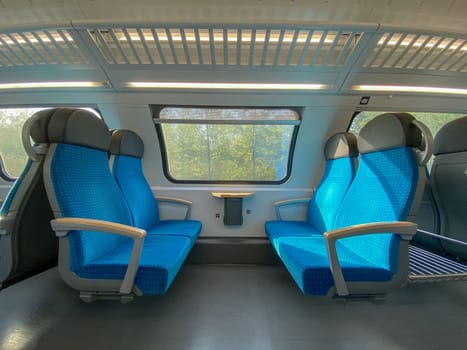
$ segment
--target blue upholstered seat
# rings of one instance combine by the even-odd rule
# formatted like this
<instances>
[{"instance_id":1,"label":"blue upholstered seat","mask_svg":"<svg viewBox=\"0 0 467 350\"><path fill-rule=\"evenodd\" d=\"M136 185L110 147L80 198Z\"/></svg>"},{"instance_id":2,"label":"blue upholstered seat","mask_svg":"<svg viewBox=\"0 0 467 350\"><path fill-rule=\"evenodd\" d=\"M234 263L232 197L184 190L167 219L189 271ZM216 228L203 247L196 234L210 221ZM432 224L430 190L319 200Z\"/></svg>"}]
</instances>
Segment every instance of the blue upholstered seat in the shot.
<instances>
[{"instance_id":1,"label":"blue upholstered seat","mask_svg":"<svg viewBox=\"0 0 467 350\"><path fill-rule=\"evenodd\" d=\"M88 296L97 293L105 295L150 294L162 294L166 292L189 252L192 244L189 238L181 236L155 235L146 235L144 230L134 228L133 219L123 195L108 167L108 150L110 143L110 133L103 121L86 111L70 109L56 109L52 115L48 130L51 146L46 159L45 182L50 202L58 218L51 223L60 238L60 252L59 269L63 278L70 286L81 291L82 298L88 300Z\"/></svg>"},{"instance_id":2,"label":"blue upholstered seat","mask_svg":"<svg viewBox=\"0 0 467 350\"><path fill-rule=\"evenodd\" d=\"M172 282L183 263L190 249L190 241L184 237L170 237L159 235L147 235L145 239L137 273L135 283L143 294L164 294ZM123 279L130 259L132 247L132 242L128 241L118 246L107 253L97 255L96 257L85 263L75 267L74 272L82 278L113 279Z\"/></svg>"},{"instance_id":3,"label":"blue upholstered seat","mask_svg":"<svg viewBox=\"0 0 467 350\"><path fill-rule=\"evenodd\" d=\"M278 239L277 245L281 258L295 281L303 293L307 294L322 295L327 295L334 283L329 261L325 240L320 237L313 238L305 237L282 237ZM389 265L367 260L363 255L359 255L358 251L354 252L341 242L337 242L337 249L340 265L342 269L345 281L351 282L356 281L387 281L391 279L394 272Z\"/></svg>"},{"instance_id":4,"label":"blue upholstered seat","mask_svg":"<svg viewBox=\"0 0 467 350\"><path fill-rule=\"evenodd\" d=\"M156 234L183 236L190 238L192 246L198 237L201 230L201 222L194 220L160 220L159 215L158 203L154 196L143 172L142 161L142 157L144 153L144 145L140 137L135 133L129 130L116 130L112 135L110 151L111 155L111 165L113 174L124 196L133 218L133 224L137 227L145 229L149 235Z\"/></svg>"},{"instance_id":5,"label":"blue upholstered seat","mask_svg":"<svg viewBox=\"0 0 467 350\"><path fill-rule=\"evenodd\" d=\"M333 225L321 230L324 235L285 236L278 238L274 246L291 275L301 290L306 294L325 295L333 292L343 296L350 294L375 294L384 293L404 283L408 275L408 242L416 230L416 225L411 223L400 223L409 215L418 185L419 167L415 149L422 145L422 134L414 122L414 118L406 113L382 115L369 122L361 131L358 141L359 150L361 154L356 175L336 211Z\"/></svg>"},{"instance_id":6,"label":"blue upholstered seat","mask_svg":"<svg viewBox=\"0 0 467 350\"><path fill-rule=\"evenodd\" d=\"M315 193L309 202L306 221L285 221L279 220L269 221L265 223L265 228L267 235L274 246L277 238L287 236L307 236L322 235L324 231L333 228L335 213L342 199L349 187L354 177L355 173L356 158L358 155L357 144L355 136L350 133L338 133L333 136L326 142L325 149L325 154L326 162L324 174L320 183Z\"/></svg>"}]
</instances>

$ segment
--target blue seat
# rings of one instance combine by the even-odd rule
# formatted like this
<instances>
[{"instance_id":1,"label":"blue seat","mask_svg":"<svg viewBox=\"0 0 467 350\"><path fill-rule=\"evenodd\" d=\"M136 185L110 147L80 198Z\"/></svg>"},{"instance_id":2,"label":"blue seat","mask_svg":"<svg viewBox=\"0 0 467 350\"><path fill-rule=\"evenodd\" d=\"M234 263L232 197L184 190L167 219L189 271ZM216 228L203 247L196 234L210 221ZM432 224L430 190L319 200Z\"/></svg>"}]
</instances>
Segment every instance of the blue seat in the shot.
<instances>
[{"instance_id":1,"label":"blue seat","mask_svg":"<svg viewBox=\"0 0 467 350\"><path fill-rule=\"evenodd\" d=\"M112 133L110 152L111 155L110 160L112 172L123 194L132 215L134 226L145 229L149 235L155 234L184 236L190 238L192 246L200 234L201 228L201 222L194 220L160 220L159 215L158 202L154 196L143 172L142 159L144 152L144 144L140 137L132 131L128 130L117 130ZM187 201L178 201L173 197L172 202L179 203L186 205L192 205Z\"/></svg>"},{"instance_id":2,"label":"blue seat","mask_svg":"<svg viewBox=\"0 0 467 350\"><path fill-rule=\"evenodd\" d=\"M44 153L47 148L48 142L46 130L51 113L50 111L44 111L39 115L28 119L23 128L22 133L23 145L28 156L28 160L24 169L10 190L0 210L0 288L8 286L33 274L56 265L58 253L58 241L49 223L53 216L45 191L42 175L44 160ZM30 144L31 138L36 145Z\"/></svg>"},{"instance_id":3,"label":"blue seat","mask_svg":"<svg viewBox=\"0 0 467 350\"><path fill-rule=\"evenodd\" d=\"M147 235L145 230L133 226L133 220L123 195L110 171L108 163L108 151L110 143L110 132L104 122L89 112L81 110L60 108L53 111L48 128L48 136L51 143L44 166L44 179L50 203L56 217L52 222L52 226L59 238L59 270L62 277L71 287L80 291L81 298L86 301L91 301L98 297L117 297L128 301L134 295L149 294L162 294L166 292L183 263L190 250L191 242L189 238L181 236Z\"/></svg>"},{"instance_id":4,"label":"blue seat","mask_svg":"<svg viewBox=\"0 0 467 350\"><path fill-rule=\"evenodd\" d=\"M403 113L392 114L388 113L379 116L371 121L362 129L358 138L358 146L360 154L358 169L354 179L336 212L333 229L326 229L322 236L288 236L278 238L275 246L279 255L295 281L303 293L317 295L336 294L343 297L353 295L384 294L391 290L404 284L408 277L408 243L416 231L417 225L411 222L399 221L407 218L412 209L417 190L422 189L419 185L420 162L425 162L429 155L429 146L424 153L418 151L423 147L424 133L430 132L410 115Z\"/></svg>"},{"instance_id":5,"label":"blue seat","mask_svg":"<svg viewBox=\"0 0 467 350\"><path fill-rule=\"evenodd\" d=\"M281 220L267 221L265 224L265 231L274 246L278 238L286 236L308 236L321 235L326 231L333 228L335 215L338 207L341 201L348 189L355 175L356 161L358 155L357 142L356 137L350 133L345 132L336 134L329 138L325 144L324 153L326 161L324 173L323 177L315 193L308 204L307 217L307 221L289 221ZM287 201L286 205L296 203Z\"/></svg>"}]
</instances>

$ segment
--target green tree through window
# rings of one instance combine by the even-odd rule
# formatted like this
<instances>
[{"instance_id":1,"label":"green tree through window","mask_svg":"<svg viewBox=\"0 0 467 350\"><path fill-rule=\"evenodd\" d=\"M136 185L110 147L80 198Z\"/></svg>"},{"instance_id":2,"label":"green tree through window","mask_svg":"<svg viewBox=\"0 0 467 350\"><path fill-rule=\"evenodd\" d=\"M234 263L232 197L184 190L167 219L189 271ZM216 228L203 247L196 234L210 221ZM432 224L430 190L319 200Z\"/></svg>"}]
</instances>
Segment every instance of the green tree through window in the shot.
<instances>
[{"instance_id":1,"label":"green tree through window","mask_svg":"<svg viewBox=\"0 0 467 350\"><path fill-rule=\"evenodd\" d=\"M27 160L27 155L23 147L21 138L22 128L25 121L38 111L49 108L51 107L45 107L41 108L0 108L0 154L6 176L13 179L19 176L23 170ZM101 117L95 109L91 108L82 108L95 114L99 117Z\"/></svg>"},{"instance_id":2,"label":"green tree through window","mask_svg":"<svg viewBox=\"0 0 467 350\"><path fill-rule=\"evenodd\" d=\"M293 139L299 120L299 116L297 112L290 109L263 109L217 108L166 107L161 109L155 120L158 126L165 153L166 172L174 181L233 182L278 182L286 179Z\"/></svg>"},{"instance_id":3,"label":"green tree through window","mask_svg":"<svg viewBox=\"0 0 467 350\"><path fill-rule=\"evenodd\" d=\"M24 123L32 114L41 109L33 108L8 108L6 109L0 109L0 155L1 155L6 176L14 178L20 175L25 165L27 158L21 140L21 131Z\"/></svg>"}]
</instances>

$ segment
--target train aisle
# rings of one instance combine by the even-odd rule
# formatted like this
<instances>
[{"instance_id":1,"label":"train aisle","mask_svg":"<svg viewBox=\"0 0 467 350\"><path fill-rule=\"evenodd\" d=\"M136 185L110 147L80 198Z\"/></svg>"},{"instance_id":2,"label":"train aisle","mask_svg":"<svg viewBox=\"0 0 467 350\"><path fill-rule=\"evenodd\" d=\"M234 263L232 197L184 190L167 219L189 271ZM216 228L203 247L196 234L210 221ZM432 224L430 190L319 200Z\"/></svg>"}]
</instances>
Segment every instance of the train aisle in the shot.
<instances>
[{"instance_id":1,"label":"train aisle","mask_svg":"<svg viewBox=\"0 0 467 350\"><path fill-rule=\"evenodd\" d=\"M303 296L284 268L279 266L237 266L185 265L166 296L142 297L124 305L113 301L100 301L90 304L81 303L76 292L66 286L61 280L56 269L52 269L0 292L0 349L10 350L25 349L222 349L423 349L446 349L463 348L467 342L465 327L467 323L467 284L463 282L409 285L390 294L385 303L377 304L366 301L339 303L329 298Z\"/></svg>"}]
</instances>

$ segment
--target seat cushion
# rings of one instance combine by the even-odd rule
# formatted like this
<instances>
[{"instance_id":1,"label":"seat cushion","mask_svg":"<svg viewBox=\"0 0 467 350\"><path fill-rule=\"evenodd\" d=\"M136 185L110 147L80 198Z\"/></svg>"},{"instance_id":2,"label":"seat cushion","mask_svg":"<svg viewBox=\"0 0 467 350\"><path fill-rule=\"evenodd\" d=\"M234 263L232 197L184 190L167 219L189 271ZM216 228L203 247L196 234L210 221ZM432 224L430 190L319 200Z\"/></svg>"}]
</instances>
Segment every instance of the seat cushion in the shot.
<instances>
[{"instance_id":1,"label":"seat cushion","mask_svg":"<svg viewBox=\"0 0 467 350\"><path fill-rule=\"evenodd\" d=\"M322 236L323 232L320 231L309 223L301 221L267 221L265 224L265 230L271 242L276 250L277 252L277 239L281 237L300 236Z\"/></svg>"},{"instance_id":2,"label":"seat cushion","mask_svg":"<svg viewBox=\"0 0 467 350\"><path fill-rule=\"evenodd\" d=\"M138 271L136 276L135 285L145 294L164 294L167 290L178 271L182 265L190 250L191 246L191 242L187 237L177 236L148 235L145 237ZM79 276L83 278L100 279L123 279L130 259L133 242L123 244L109 253L99 257L88 263L77 268L74 272Z\"/></svg>"},{"instance_id":3,"label":"seat cushion","mask_svg":"<svg viewBox=\"0 0 467 350\"><path fill-rule=\"evenodd\" d=\"M147 234L150 235L180 236L186 237L190 239L192 246L198 237L201 230L201 222L194 220L161 220L147 229Z\"/></svg>"},{"instance_id":4,"label":"seat cushion","mask_svg":"<svg viewBox=\"0 0 467 350\"><path fill-rule=\"evenodd\" d=\"M112 173L117 183L121 190L133 218L133 225L140 228L146 229L156 224L159 220L159 212L157 202L145 177L143 171L141 158L121 155L113 157Z\"/></svg>"},{"instance_id":5,"label":"seat cushion","mask_svg":"<svg viewBox=\"0 0 467 350\"><path fill-rule=\"evenodd\" d=\"M329 264L328 256L324 237L316 237L282 237L277 239L276 248L284 264L303 293L317 295L327 295L334 283ZM337 251L344 278L347 282L358 281L386 281L391 279L393 275L391 271L382 267L369 262L337 242Z\"/></svg>"}]
</instances>

